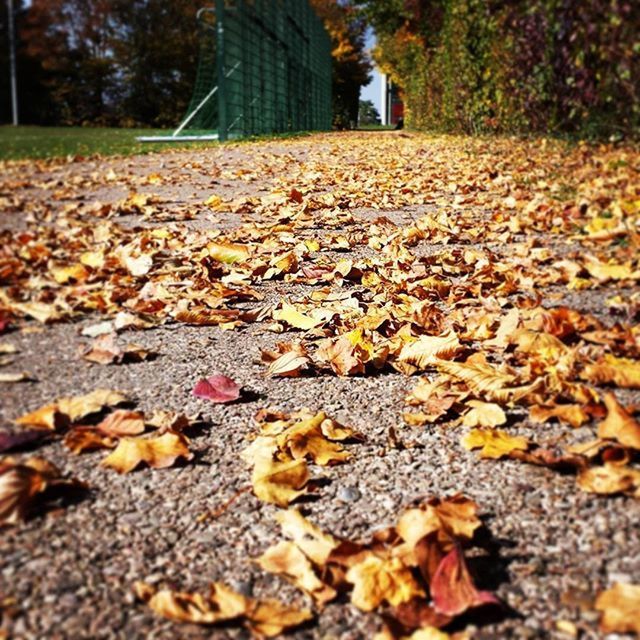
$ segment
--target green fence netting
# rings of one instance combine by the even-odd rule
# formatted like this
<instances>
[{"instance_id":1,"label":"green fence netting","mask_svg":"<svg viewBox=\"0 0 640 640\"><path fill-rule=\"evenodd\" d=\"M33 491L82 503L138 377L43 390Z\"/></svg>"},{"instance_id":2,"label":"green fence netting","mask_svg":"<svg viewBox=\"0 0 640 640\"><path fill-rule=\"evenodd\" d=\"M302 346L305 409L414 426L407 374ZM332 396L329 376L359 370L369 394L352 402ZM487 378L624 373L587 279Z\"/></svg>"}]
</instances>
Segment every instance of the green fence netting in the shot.
<instances>
[{"instance_id":1,"label":"green fence netting","mask_svg":"<svg viewBox=\"0 0 640 640\"><path fill-rule=\"evenodd\" d=\"M306 0L217 0L214 8L200 10L198 17L201 47L197 76L192 99L179 133L190 135L216 133L221 140L235 137L291 131L330 129L331 123L331 43L323 25Z\"/></svg>"}]
</instances>

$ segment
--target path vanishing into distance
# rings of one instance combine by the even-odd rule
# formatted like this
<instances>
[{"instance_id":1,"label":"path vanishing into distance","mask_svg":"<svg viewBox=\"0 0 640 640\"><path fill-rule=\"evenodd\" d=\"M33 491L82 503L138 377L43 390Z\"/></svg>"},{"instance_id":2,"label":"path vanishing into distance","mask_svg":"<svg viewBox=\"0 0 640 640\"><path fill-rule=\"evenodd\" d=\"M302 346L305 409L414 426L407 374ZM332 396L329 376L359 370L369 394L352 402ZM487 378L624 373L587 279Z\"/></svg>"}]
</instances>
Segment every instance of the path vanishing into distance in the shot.
<instances>
[{"instance_id":1,"label":"path vanishing into distance","mask_svg":"<svg viewBox=\"0 0 640 640\"><path fill-rule=\"evenodd\" d=\"M640 153L631 147L566 143L549 139L473 138L393 132L351 132L215 146L208 150L170 151L134 157L95 157L0 163L0 638L249 638L286 634L295 639L594 638L629 638L640 631L640 326Z\"/></svg>"}]
</instances>

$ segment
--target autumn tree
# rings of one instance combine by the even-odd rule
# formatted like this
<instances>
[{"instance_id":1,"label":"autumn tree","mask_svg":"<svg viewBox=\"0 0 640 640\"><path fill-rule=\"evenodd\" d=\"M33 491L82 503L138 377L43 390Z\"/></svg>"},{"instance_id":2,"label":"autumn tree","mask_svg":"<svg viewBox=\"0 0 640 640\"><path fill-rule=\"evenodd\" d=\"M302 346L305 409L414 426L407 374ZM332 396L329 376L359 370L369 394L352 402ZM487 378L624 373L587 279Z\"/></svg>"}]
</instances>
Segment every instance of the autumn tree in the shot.
<instances>
[{"instance_id":1,"label":"autumn tree","mask_svg":"<svg viewBox=\"0 0 640 640\"><path fill-rule=\"evenodd\" d=\"M359 99L361 87L367 85L370 79L371 64L365 49L367 23L352 4L333 0L311 0L312 6L323 21L332 41L333 75L333 109L334 125L339 128L347 128L358 120Z\"/></svg>"},{"instance_id":2,"label":"autumn tree","mask_svg":"<svg viewBox=\"0 0 640 640\"><path fill-rule=\"evenodd\" d=\"M375 31L378 42L374 55L377 62L403 90L410 122L415 126L475 133L490 130L523 132L538 131L593 133L608 135L636 131L640 128L640 45L636 39L640 24L640 3L627 1L604 0L582 3L535 0L525 3L515 0L358 0L358 4Z\"/></svg>"}]
</instances>

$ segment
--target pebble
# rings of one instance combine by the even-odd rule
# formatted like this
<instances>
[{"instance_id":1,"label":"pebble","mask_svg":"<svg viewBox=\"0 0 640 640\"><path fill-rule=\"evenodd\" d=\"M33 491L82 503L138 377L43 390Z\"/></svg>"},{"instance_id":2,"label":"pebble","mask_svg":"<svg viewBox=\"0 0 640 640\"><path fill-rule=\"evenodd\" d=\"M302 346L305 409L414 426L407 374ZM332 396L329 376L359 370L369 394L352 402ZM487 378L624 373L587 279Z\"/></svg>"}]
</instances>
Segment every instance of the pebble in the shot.
<instances>
[{"instance_id":1,"label":"pebble","mask_svg":"<svg viewBox=\"0 0 640 640\"><path fill-rule=\"evenodd\" d=\"M361 499L362 494L358 488L353 486L343 486L338 489L337 494L337 499L343 502L355 502Z\"/></svg>"}]
</instances>

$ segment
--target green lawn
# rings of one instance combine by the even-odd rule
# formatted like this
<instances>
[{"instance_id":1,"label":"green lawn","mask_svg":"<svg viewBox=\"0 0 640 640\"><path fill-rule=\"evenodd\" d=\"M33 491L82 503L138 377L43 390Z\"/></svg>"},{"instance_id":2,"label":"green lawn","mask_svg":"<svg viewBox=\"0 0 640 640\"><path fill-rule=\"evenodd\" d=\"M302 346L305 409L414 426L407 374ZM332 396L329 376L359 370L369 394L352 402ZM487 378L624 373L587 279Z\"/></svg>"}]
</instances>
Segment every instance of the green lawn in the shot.
<instances>
[{"instance_id":1,"label":"green lawn","mask_svg":"<svg viewBox=\"0 0 640 640\"><path fill-rule=\"evenodd\" d=\"M171 131L151 129L129 129L76 127L0 126L0 160L15 159L64 157L68 155L81 156L96 154L113 155L118 154L129 155L149 152L165 148L204 147L219 144L214 141L187 143L141 143L136 141L136 137L142 135L170 135Z\"/></svg>"}]
</instances>

